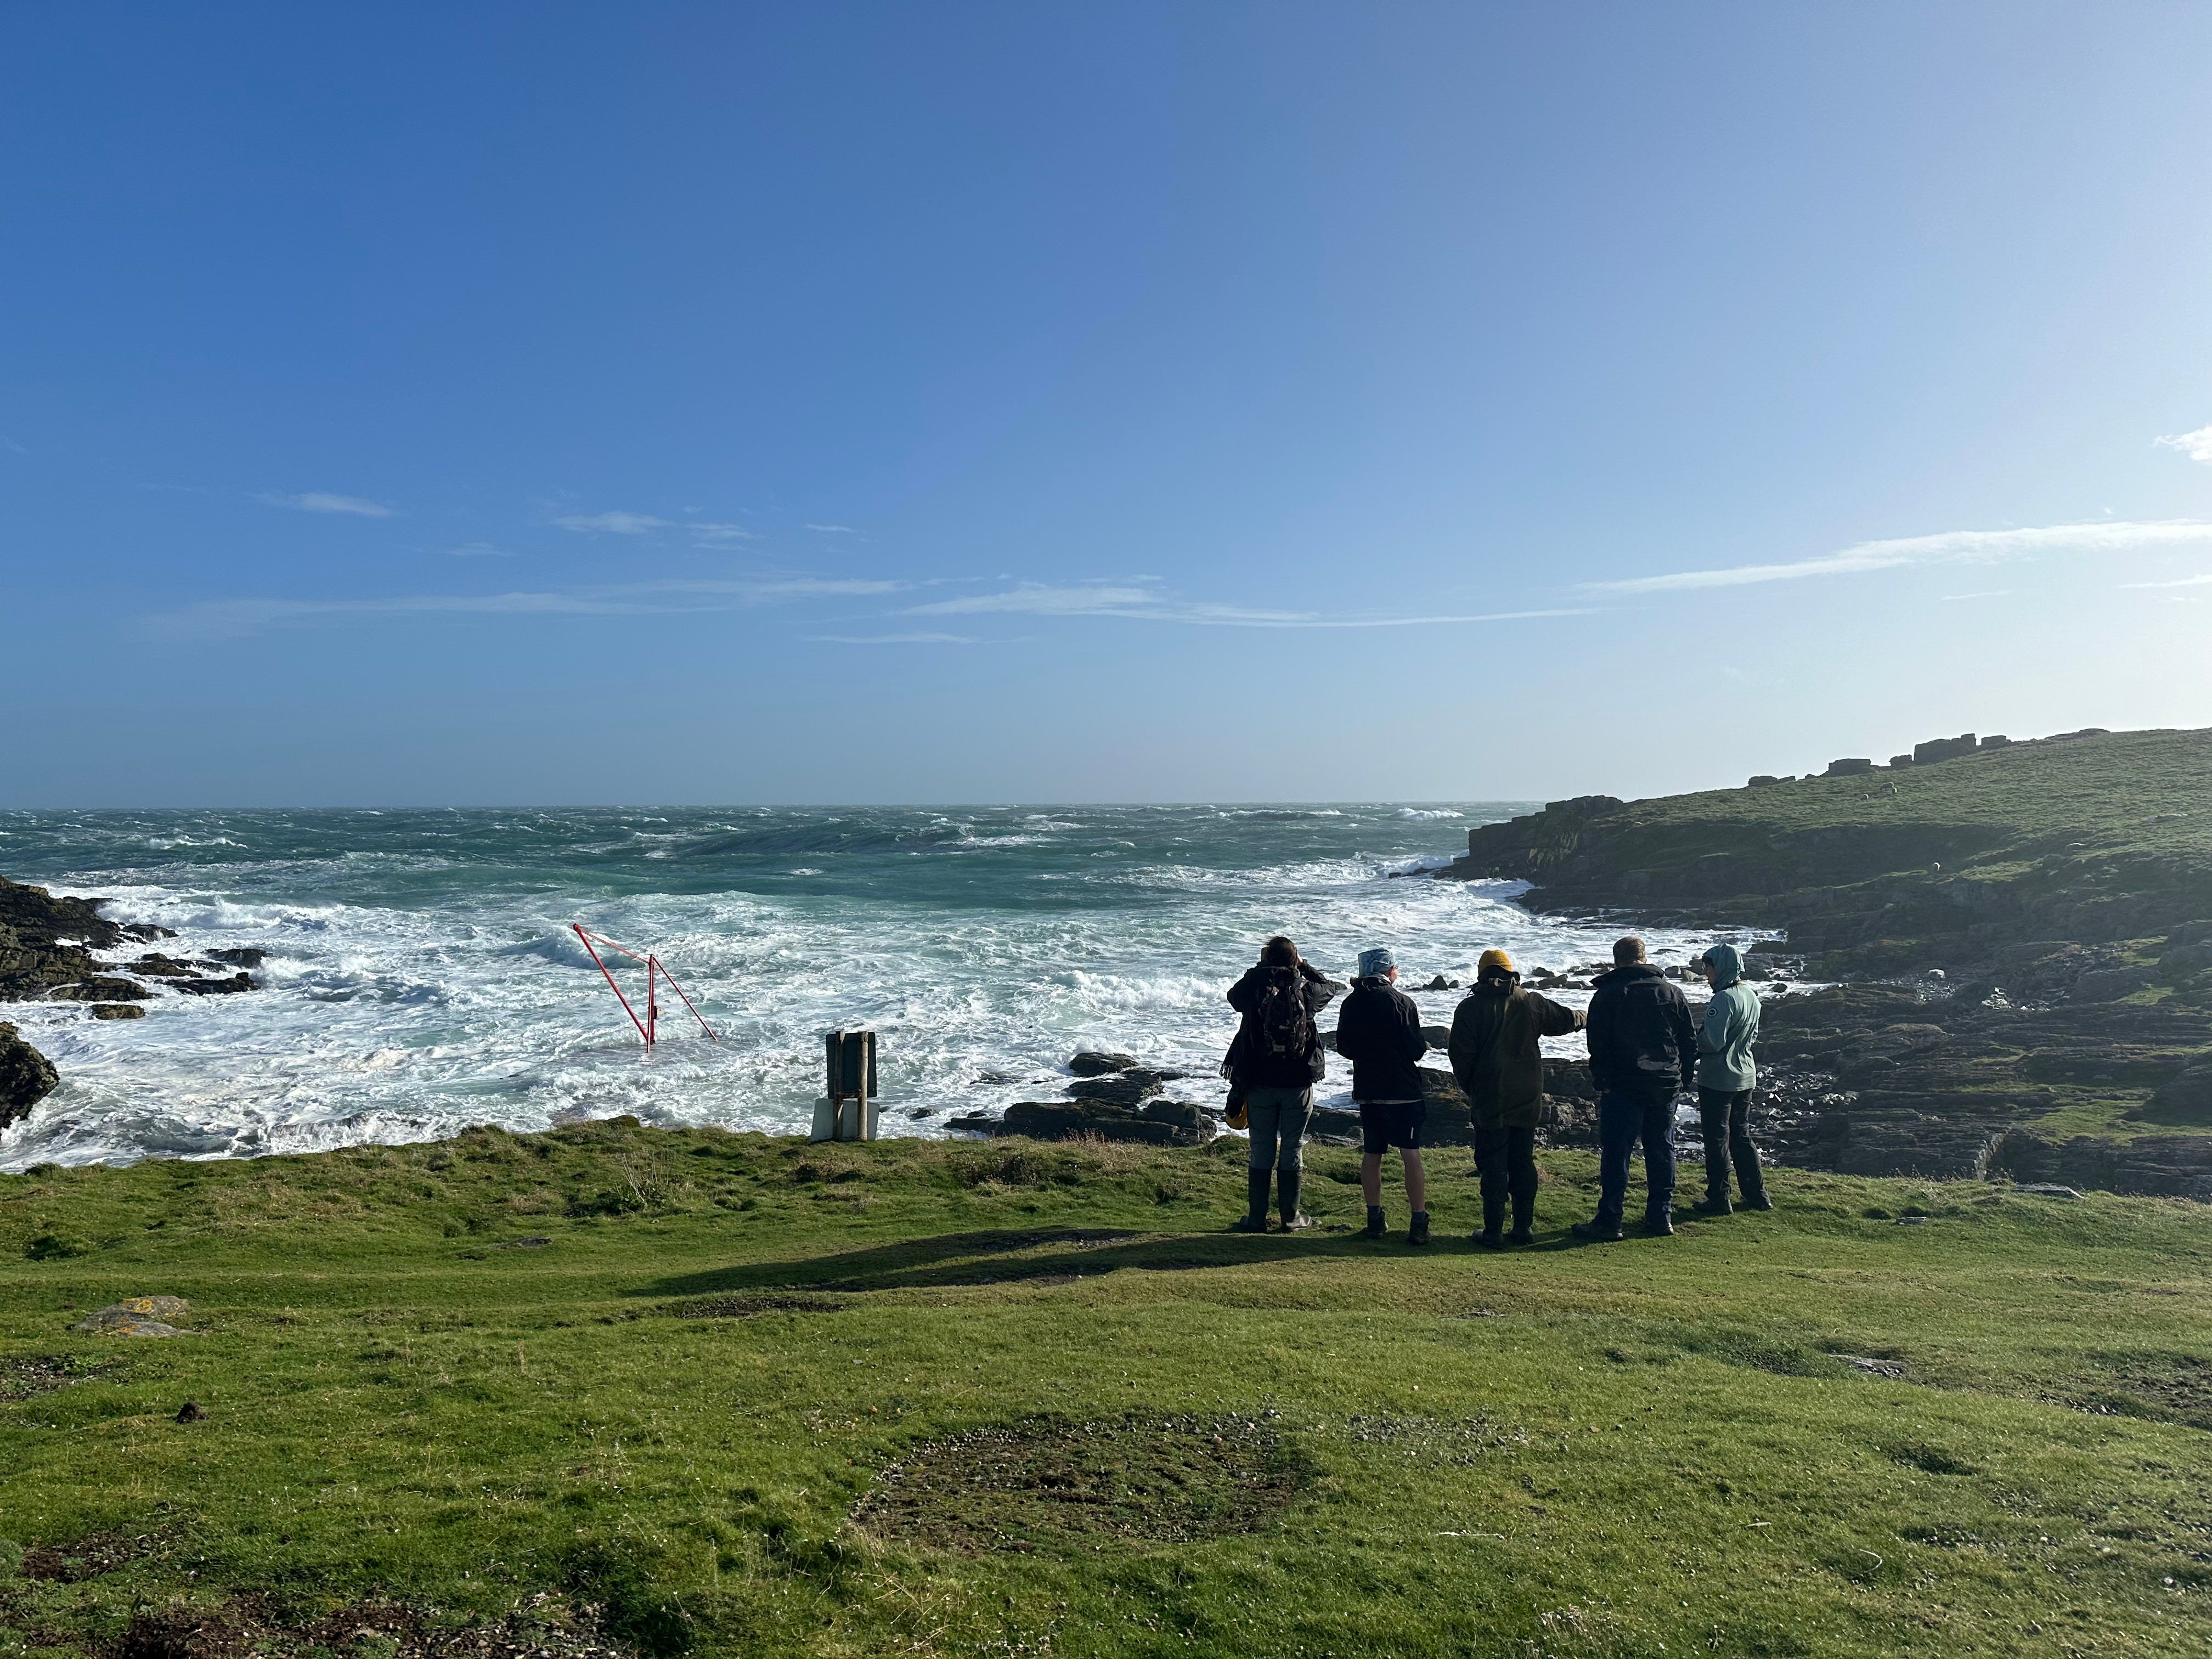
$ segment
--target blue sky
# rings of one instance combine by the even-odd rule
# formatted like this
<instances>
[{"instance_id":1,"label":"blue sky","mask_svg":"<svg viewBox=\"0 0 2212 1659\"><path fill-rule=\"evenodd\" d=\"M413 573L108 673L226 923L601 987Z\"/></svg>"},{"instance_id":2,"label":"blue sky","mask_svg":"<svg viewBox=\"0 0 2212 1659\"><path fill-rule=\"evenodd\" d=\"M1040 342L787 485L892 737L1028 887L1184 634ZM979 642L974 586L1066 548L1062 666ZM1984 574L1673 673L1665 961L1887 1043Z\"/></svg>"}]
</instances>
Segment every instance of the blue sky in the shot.
<instances>
[{"instance_id":1,"label":"blue sky","mask_svg":"<svg viewBox=\"0 0 2212 1659\"><path fill-rule=\"evenodd\" d=\"M2212 724L2212 7L1989 5L123 5L12 8L0 27L0 556L10 728L0 805L1524 798L1708 787L1954 732Z\"/></svg>"}]
</instances>

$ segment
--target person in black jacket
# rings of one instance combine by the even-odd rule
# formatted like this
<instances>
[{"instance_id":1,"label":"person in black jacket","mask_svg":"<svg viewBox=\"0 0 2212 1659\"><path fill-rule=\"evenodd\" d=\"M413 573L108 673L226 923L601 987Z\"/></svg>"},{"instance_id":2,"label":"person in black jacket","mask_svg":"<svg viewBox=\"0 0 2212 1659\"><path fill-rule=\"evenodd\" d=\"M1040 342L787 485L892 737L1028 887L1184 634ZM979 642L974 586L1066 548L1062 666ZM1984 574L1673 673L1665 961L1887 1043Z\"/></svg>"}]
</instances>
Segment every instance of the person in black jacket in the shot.
<instances>
[{"instance_id":1,"label":"person in black jacket","mask_svg":"<svg viewBox=\"0 0 2212 1659\"><path fill-rule=\"evenodd\" d=\"M1387 948L1362 951L1358 975L1341 1011L1336 1036L1338 1052L1353 1064L1353 1098L1360 1110L1363 1131L1362 1186L1367 1208L1366 1237L1380 1238L1386 1230L1381 1199L1381 1164L1386 1147L1400 1148L1411 1216L1407 1243L1425 1246L1430 1237L1419 1135L1425 1119L1425 1094L1416 1062L1427 1049L1416 1004L1395 987L1398 971Z\"/></svg>"},{"instance_id":2,"label":"person in black jacket","mask_svg":"<svg viewBox=\"0 0 2212 1659\"><path fill-rule=\"evenodd\" d=\"M1613 945L1614 969L1597 978L1586 1019L1590 1073L1599 1097L1600 1196L1596 1217L1571 1229L1579 1238L1607 1241L1620 1239L1630 1160L1639 1139L1643 1143L1647 1179L1646 1232L1672 1234L1671 1207L1674 1181L1674 1097L1694 1087L1698 1048L1697 1030L1683 991L1646 961L1644 941L1631 936Z\"/></svg>"},{"instance_id":3,"label":"person in black jacket","mask_svg":"<svg viewBox=\"0 0 2212 1659\"><path fill-rule=\"evenodd\" d=\"M1299 1209L1304 1141L1311 1115L1313 1086L1325 1076L1326 1058L1314 1020L1342 988L1301 958L1292 940L1279 934L1265 941L1259 961L1229 989L1226 1000L1243 1017L1231 1053L1232 1081L1243 1093L1250 1138L1247 1215L1235 1224L1238 1231L1267 1232L1270 1170L1273 1170L1284 1231L1304 1229L1312 1224Z\"/></svg>"}]
</instances>

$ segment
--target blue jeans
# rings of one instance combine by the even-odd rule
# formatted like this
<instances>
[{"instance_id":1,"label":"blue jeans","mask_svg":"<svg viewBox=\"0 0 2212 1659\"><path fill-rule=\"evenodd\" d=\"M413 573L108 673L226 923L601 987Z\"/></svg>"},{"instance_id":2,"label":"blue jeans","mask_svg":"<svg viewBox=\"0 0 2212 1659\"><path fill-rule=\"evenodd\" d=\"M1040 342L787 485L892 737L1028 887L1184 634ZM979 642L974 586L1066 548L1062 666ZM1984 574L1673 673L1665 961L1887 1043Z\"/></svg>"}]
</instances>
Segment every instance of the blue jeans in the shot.
<instances>
[{"instance_id":1,"label":"blue jeans","mask_svg":"<svg viewBox=\"0 0 2212 1659\"><path fill-rule=\"evenodd\" d=\"M1601 1225L1620 1226L1623 1218L1631 1157L1640 1139L1644 1146L1647 1182L1647 1213L1670 1209L1675 1179L1672 1085L1653 1089L1642 1087L1609 1091L1600 1097L1598 1111L1601 1152L1599 1201L1596 1219Z\"/></svg>"},{"instance_id":2,"label":"blue jeans","mask_svg":"<svg viewBox=\"0 0 2212 1659\"><path fill-rule=\"evenodd\" d=\"M1246 1100L1250 1139L1249 1169L1256 1172L1273 1168L1287 1173L1302 1170L1304 1141L1312 1113L1311 1087L1302 1089L1260 1086L1249 1089Z\"/></svg>"}]
</instances>

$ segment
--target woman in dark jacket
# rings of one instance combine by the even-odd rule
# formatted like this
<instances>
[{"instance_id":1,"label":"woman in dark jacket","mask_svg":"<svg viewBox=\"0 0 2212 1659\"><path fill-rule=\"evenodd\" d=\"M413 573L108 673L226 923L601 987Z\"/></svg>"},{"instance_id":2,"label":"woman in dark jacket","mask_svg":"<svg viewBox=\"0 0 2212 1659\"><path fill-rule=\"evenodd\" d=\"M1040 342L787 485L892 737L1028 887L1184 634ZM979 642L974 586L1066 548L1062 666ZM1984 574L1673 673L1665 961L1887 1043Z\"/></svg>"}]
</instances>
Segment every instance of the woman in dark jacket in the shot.
<instances>
[{"instance_id":1,"label":"woman in dark jacket","mask_svg":"<svg viewBox=\"0 0 2212 1659\"><path fill-rule=\"evenodd\" d=\"M1227 993L1228 1001L1243 1017L1231 1053L1232 1081L1243 1091L1250 1135L1247 1215L1235 1224L1239 1231L1266 1232L1270 1170L1277 1182L1283 1228L1291 1231L1312 1225L1299 1208L1304 1141L1312 1113L1312 1088L1325 1074L1326 1058L1314 1020L1341 989L1300 957L1293 941L1278 934L1264 944L1259 961Z\"/></svg>"},{"instance_id":2,"label":"woman in dark jacket","mask_svg":"<svg viewBox=\"0 0 2212 1659\"><path fill-rule=\"evenodd\" d=\"M1420 1246L1430 1242L1424 1170L1420 1153L1420 1133L1425 1117L1425 1094L1416 1062L1427 1049L1417 1006L1394 985L1398 973L1389 950L1376 949L1361 952L1358 975L1341 1012L1337 1033L1337 1051L1353 1064L1353 1098L1360 1109L1363 1131L1362 1186L1367 1208L1366 1237L1381 1238L1386 1228L1381 1198L1381 1163L1385 1149L1400 1148L1411 1216L1407 1243Z\"/></svg>"}]
</instances>

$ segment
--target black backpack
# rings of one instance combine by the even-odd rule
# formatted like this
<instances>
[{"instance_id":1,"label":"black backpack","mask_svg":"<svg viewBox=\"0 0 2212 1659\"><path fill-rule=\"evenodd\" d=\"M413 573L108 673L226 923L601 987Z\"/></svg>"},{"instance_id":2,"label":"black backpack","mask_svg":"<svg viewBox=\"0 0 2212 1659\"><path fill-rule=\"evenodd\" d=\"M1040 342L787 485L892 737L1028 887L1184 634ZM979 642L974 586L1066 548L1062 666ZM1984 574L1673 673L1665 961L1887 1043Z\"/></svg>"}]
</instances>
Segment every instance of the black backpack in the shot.
<instances>
[{"instance_id":1,"label":"black backpack","mask_svg":"<svg viewBox=\"0 0 2212 1659\"><path fill-rule=\"evenodd\" d=\"M1293 969L1286 976L1275 979L1263 990L1250 1025L1254 1035L1253 1052L1247 1057L1267 1066L1273 1061L1287 1066L1307 1062L1313 1050L1316 1034L1302 975Z\"/></svg>"}]
</instances>

